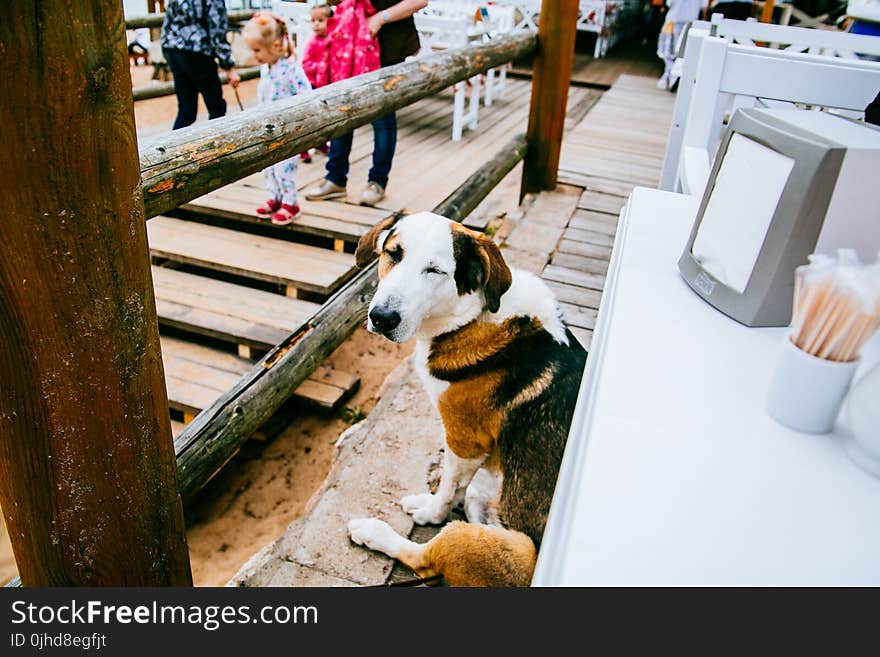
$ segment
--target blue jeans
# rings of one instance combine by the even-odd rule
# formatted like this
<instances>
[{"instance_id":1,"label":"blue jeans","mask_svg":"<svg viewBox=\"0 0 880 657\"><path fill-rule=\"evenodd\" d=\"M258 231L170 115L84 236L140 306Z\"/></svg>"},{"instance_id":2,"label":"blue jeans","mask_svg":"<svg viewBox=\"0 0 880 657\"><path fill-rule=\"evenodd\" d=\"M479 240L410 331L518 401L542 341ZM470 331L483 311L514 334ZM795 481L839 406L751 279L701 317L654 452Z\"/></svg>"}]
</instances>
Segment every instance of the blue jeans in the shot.
<instances>
[{"instance_id":1,"label":"blue jeans","mask_svg":"<svg viewBox=\"0 0 880 657\"><path fill-rule=\"evenodd\" d=\"M378 183L383 189L387 187L387 183L396 146L397 136L397 127L396 114L392 112L372 122L374 141L374 146L372 156L372 166L368 175L368 181ZM353 131L338 138L331 140L325 178L331 182L341 186L346 186L350 166L349 161L353 140Z\"/></svg>"}]
</instances>

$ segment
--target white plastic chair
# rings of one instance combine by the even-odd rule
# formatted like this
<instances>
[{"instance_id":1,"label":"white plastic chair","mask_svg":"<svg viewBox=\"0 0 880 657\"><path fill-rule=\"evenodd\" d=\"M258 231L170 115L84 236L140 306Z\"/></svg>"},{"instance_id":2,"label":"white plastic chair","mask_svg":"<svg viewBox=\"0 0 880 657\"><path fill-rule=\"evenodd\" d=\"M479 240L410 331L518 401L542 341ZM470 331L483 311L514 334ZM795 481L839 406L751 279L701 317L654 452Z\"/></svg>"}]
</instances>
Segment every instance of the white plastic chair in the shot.
<instances>
[{"instance_id":1,"label":"white plastic chair","mask_svg":"<svg viewBox=\"0 0 880 657\"><path fill-rule=\"evenodd\" d=\"M880 89L880 63L812 55L803 53L738 45L726 40L698 32L688 37L685 65L695 51L699 51L696 73L681 134L681 149L672 190L700 196L708 179L712 159L721 137L726 118L738 108L766 104L789 103L861 113Z\"/></svg>"},{"instance_id":2,"label":"white plastic chair","mask_svg":"<svg viewBox=\"0 0 880 657\"><path fill-rule=\"evenodd\" d=\"M759 23L722 19L714 27L727 41L741 40L748 44L757 41L772 42L789 45L787 49L773 49L742 45L737 48L750 48L759 55L798 59L807 56L797 51L821 48L826 54L845 55L856 52L871 54L880 50L880 39L868 36ZM709 22L697 21L692 24L684 44L680 78L664 159L659 188L668 191L680 191L681 154L685 129L692 103L693 90L698 79L703 73L701 58L703 44L713 26ZM711 108L713 119L717 121L712 134L714 138L719 138L723 125L724 114L730 115L740 106L755 105L756 99L743 94L732 98L726 92ZM765 104L777 103L768 96L761 101ZM759 70L753 73L760 78L765 74ZM853 111L861 113L866 104ZM840 64L850 61L841 56ZM797 98L781 99L797 102ZM840 88L835 84L832 89Z\"/></svg>"},{"instance_id":3,"label":"white plastic chair","mask_svg":"<svg viewBox=\"0 0 880 657\"><path fill-rule=\"evenodd\" d=\"M414 17L421 44L420 56L451 48L467 47L469 43L469 32L473 26L473 20L463 15L451 17L424 14L417 12ZM453 87L454 94L452 140L460 142L465 126L472 130L477 130L481 82L479 74L466 81L456 82ZM471 92L467 111L465 111L466 99L465 95L468 84L470 84Z\"/></svg>"}]
</instances>

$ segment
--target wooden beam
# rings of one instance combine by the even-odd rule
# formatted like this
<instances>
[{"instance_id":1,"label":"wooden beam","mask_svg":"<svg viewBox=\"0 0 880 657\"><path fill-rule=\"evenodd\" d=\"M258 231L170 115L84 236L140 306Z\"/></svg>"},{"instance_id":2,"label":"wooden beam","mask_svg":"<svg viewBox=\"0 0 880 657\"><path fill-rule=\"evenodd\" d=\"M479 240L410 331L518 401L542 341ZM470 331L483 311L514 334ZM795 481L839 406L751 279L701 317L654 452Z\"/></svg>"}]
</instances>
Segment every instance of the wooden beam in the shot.
<instances>
[{"instance_id":1,"label":"wooden beam","mask_svg":"<svg viewBox=\"0 0 880 657\"><path fill-rule=\"evenodd\" d=\"M521 197L528 193L554 189L556 184L568 93L574 57L578 4L577 0L560 0L542 3L538 35L538 45L534 63L530 110L527 135L528 152L524 161Z\"/></svg>"},{"instance_id":2,"label":"wooden beam","mask_svg":"<svg viewBox=\"0 0 880 657\"><path fill-rule=\"evenodd\" d=\"M350 131L383 115L450 87L454 83L532 52L536 39L533 33L517 33L477 46L446 51L329 85L309 94L304 94L241 113L237 113L186 129L164 134L142 144L140 154L144 199L148 218L164 213L205 194Z\"/></svg>"},{"instance_id":3,"label":"wooden beam","mask_svg":"<svg viewBox=\"0 0 880 657\"><path fill-rule=\"evenodd\" d=\"M174 81L168 81L155 84L148 84L133 88L132 92L133 100L138 101L175 94ZM250 67L237 70L242 80L246 80L259 78L260 74L260 67ZM219 74L222 84L228 84L228 76L224 71Z\"/></svg>"},{"instance_id":4,"label":"wooden beam","mask_svg":"<svg viewBox=\"0 0 880 657\"><path fill-rule=\"evenodd\" d=\"M125 29L151 28L160 28L164 20L164 13L151 13L143 16L134 16L125 18ZM254 10L231 10L227 12L228 24L241 23L246 21L254 14Z\"/></svg>"},{"instance_id":5,"label":"wooden beam","mask_svg":"<svg viewBox=\"0 0 880 657\"><path fill-rule=\"evenodd\" d=\"M301 329L271 351L229 391L196 417L175 440L180 482L180 491L185 503L193 499L197 493L240 447L288 398L292 393L353 330L365 322L367 306L377 286L376 267L374 263L361 272L324 305L320 311ZM525 138L520 134L505 146L465 184L460 187L435 208L434 212L460 222L522 158Z\"/></svg>"},{"instance_id":6,"label":"wooden beam","mask_svg":"<svg viewBox=\"0 0 880 657\"><path fill-rule=\"evenodd\" d=\"M140 187L128 58L123 31L122 3L100 1L26 0L0 3L0 52L14 53L28 64L0 79L0 202L4 212L4 233L0 245L0 345L0 501L22 582L27 586L86 585L190 585L191 578L166 397Z\"/></svg>"},{"instance_id":7,"label":"wooden beam","mask_svg":"<svg viewBox=\"0 0 880 657\"><path fill-rule=\"evenodd\" d=\"M765 23L772 23L773 13L775 3L774 0L765 0L760 18L760 22Z\"/></svg>"}]
</instances>

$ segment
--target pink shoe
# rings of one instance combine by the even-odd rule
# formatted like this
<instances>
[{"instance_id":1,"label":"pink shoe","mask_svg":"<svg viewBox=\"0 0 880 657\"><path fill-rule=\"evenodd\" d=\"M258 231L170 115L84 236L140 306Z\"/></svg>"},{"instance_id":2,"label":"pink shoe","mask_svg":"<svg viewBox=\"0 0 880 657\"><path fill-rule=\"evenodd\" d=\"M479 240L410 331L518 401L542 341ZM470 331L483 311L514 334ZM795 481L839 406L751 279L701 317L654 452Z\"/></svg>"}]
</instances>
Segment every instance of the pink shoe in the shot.
<instances>
[{"instance_id":1,"label":"pink shoe","mask_svg":"<svg viewBox=\"0 0 880 657\"><path fill-rule=\"evenodd\" d=\"M281 204L279 211L273 214L271 221L273 225L283 226L292 223L300 213L300 207L297 205Z\"/></svg>"},{"instance_id":2,"label":"pink shoe","mask_svg":"<svg viewBox=\"0 0 880 657\"><path fill-rule=\"evenodd\" d=\"M282 206L281 201L274 199L268 199L264 205L257 208L256 211L257 215L263 218L268 217L279 210Z\"/></svg>"}]
</instances>

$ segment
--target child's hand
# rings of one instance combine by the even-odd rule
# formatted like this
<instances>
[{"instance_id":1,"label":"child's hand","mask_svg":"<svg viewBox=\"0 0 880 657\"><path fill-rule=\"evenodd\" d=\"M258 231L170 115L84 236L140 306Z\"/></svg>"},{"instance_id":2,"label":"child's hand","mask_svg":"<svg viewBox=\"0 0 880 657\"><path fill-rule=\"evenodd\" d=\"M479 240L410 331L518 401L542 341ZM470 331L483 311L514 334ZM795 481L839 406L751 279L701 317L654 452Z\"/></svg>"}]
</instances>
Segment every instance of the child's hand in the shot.
<instances>
[{"instance_id":1,"label":"child's hand","mask_svg":"<svg viewBox=\"0 0 880 657\"><path fill-rule=\"evenodd\" d=\"M231 87L234 89L238 87L241 81L241 79L239 75L235 69L231 69L227 72L228 76L228 81Z\"/></svg>"}]
</instances>

